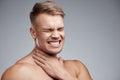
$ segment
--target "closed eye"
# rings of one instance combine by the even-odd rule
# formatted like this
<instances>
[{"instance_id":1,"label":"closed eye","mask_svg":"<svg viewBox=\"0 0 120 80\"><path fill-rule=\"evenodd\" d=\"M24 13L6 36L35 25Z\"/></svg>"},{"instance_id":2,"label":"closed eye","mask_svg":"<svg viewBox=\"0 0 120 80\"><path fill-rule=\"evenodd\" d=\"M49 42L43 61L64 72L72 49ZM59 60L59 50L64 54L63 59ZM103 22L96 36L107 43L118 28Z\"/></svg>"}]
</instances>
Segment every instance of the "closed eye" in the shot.
<instances>
[{"instance_id":1,"label":"closed eye","mask_svg":"<svg viewBox=\"0 0 120 80\"><path fill-rule=\"evenodd\" d=\"M52 32L54 30L50 29L45 29L42 31L47 32Z\"/></svg>"},{"instance_id":2,"label":"closed eye","mask_svg":"<svg viewBox=\"0 0 120 80\"><path fill-rule=\"evenodd\" d=\"M58 28L58 31L63 31L64 29L64 27L60 27L62 28Z\"/></svg>"}]
</instances>

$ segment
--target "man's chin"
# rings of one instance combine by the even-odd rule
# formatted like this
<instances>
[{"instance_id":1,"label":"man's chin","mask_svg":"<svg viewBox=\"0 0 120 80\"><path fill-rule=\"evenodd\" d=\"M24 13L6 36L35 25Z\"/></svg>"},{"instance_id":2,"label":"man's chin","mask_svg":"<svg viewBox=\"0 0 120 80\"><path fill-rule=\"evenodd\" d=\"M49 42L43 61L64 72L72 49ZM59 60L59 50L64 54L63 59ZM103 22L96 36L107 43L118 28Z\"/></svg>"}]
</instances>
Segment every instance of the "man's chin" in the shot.
<instances>
[{"instance_id":1,"label":"man's chin","mask_svg":"<svg viewBox=\"0 0 120 80\"><path fill-rule=\"evenodd\" d=\"M46 52L50 55L54 55L55 56L56 55L57 57L57 53L58 54L63 50L61 49L59 50L53 50Z\"/></svg>"}]
</instances>

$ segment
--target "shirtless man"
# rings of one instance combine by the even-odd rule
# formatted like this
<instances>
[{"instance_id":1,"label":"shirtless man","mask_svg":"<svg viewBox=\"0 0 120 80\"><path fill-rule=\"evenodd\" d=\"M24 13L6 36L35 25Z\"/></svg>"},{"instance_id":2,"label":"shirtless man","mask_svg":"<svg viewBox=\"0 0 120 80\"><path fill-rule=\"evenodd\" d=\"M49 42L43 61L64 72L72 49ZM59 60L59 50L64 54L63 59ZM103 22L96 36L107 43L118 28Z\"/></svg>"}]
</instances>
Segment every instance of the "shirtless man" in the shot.
<instances>
[{"instance_id":1,"label":"shirtless man","mask_svg":"<svg viewBox=\"0 0 120 80\"><path fill-rule=\"evenodd\" d=\"M51 1L45 1L47 2L36 3L33 8L30 14L31 23L32 25L30 29L30 31L31 35L35 42L35 46L31 53L26 56L17 62L12 66L5 71L2 76L1 80L92 80L88 71L84 64L77 60L63 60L62 58L58 57L57 56L57 55L62 49L64 42L65 38L64 25L64 13L61 8L60 6Z\"/></svg>"}]
</instances>

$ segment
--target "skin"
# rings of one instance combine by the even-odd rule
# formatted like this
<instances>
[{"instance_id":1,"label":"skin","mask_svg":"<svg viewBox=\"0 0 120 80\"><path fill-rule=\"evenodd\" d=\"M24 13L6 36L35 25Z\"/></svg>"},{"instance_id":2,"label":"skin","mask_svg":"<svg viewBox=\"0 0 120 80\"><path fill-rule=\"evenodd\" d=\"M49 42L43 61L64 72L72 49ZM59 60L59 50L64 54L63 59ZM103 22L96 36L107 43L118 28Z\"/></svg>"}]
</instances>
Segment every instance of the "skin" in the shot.
<instances>
[{"instance_id":1,"label":"skin","mask_svg":"<svg viewBox=\"0 0 120 80\"><path fill-rule=\"evenodd\" d=\"M64 22L63 18L59 15L51 15L44 13L42 14L40 14L37 16L35 21L37 25L33 25L30 29L30 32L32 37L35 41L35 47L32 52L23 58L21 59L12 66L5 71L2 76L1 80L92 80L89 73L87 69L83 63L77 60L64 60L60 57L57 57L57 54L61 51L64 44L65 37L64 26Z\"/></svg>"}]
</instances>

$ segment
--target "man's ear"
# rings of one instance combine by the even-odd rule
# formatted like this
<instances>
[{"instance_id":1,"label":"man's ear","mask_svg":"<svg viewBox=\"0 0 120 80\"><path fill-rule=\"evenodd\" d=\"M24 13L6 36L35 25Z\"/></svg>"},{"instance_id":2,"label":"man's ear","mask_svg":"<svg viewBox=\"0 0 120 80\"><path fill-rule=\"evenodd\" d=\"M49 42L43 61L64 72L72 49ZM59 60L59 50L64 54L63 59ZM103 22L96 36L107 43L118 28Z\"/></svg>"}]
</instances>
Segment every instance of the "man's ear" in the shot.
<instances>
[{"instance_id":1,"label":"man's ear","mask_svg":"<svg viewBox=\"0 0 120 80\"><path fill-rule=\"evenodd\" d=\"M37 35L37 33L34 27L30 27L30 32L33 39L36 39Z\"/></svg>"}]
</instances>

